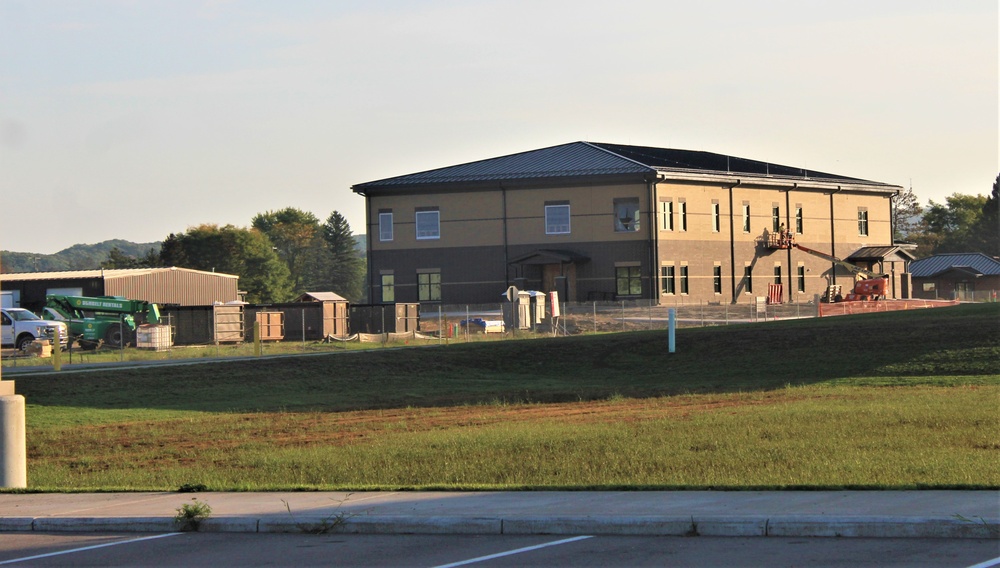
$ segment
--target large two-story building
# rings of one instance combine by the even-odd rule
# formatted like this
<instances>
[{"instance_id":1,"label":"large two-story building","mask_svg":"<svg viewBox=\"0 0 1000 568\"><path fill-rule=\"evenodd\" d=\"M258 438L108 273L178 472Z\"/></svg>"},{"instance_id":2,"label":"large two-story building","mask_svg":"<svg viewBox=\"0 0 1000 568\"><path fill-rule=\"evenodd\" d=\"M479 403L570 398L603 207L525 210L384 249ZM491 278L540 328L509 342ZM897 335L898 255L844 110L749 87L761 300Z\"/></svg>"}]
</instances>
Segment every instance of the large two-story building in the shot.
<instances>
[{"instance_id":1,"label":"large two-story building","mask_svg":"<svg viewBox=\"0 0 1000 568\"><path fill-rule=\"evenodd\" d=\"M890 296L908 297L907 264L913 257L892 242L891 197L902 189L898 186L706 152L584 142L567 144L354 185L351 190L366 197L369 296L375 302L495 303L510 285L544 291L556 290L569 301L634 298L669 303L684 301L743 302L765 294L770 283L781 283L781 301L804 302L838 284L850 291L854 275L843 266L797 248L768 247L783 231L804 247L891 275Z\"/></svg>"}]
</instances>

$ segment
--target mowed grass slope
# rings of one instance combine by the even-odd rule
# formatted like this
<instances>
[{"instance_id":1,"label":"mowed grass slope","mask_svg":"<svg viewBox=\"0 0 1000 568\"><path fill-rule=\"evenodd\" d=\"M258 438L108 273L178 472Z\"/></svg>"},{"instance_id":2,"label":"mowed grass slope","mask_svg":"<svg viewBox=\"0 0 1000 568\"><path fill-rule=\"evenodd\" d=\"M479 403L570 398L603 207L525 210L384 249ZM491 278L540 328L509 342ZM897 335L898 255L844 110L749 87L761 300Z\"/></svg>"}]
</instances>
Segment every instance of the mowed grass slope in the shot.
<instances>
[{"instance_id":1,"label":"mowed grass slope","mask_svg":"<svg viewBox=\"0 0 1000 568\"><path fill-rule=\"evenodd\" d=\"M185 484L203 484L212 489L364 488L849 487L1000 487L1000 304L937 309L678 331L676 354L668 354L666 331L435 347L19 378L16 389L28 400L29 485L39 490L174 489Z\"/></svg>"}]
</instances>

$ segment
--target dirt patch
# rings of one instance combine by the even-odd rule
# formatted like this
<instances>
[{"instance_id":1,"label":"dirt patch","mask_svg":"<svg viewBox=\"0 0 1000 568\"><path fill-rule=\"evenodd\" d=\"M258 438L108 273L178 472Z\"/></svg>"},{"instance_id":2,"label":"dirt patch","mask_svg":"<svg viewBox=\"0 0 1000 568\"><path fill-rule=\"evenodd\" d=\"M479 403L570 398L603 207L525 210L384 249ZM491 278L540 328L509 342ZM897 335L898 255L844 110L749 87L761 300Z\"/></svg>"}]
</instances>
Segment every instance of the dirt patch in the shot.
<instances>
[{"instance_id":1,"label":"dirt patch","mask_svg":"<svg viewBox=\"0 0 1000 568\"><path fill-rule=\"evenodd\" d=\"M295 412L218 415L203 418L81 427L61 434L64 442L78 450L86 450L88 446L98 454L114 447L126 452L154 450L181 462L191 459L203 450L219 450L264 443L272 447L341 446L359 443L386 435L479 427L499 424L557 422L564 424L618 423L637 423L670 417L682 419L698 413L736 410L752 406L787 403L809 397L784 393L757 393L728 395L697 395L648 399L630 399L588 402L539 404L488 405L344 412L340 413Z\"/></svg>"}]
</instances>

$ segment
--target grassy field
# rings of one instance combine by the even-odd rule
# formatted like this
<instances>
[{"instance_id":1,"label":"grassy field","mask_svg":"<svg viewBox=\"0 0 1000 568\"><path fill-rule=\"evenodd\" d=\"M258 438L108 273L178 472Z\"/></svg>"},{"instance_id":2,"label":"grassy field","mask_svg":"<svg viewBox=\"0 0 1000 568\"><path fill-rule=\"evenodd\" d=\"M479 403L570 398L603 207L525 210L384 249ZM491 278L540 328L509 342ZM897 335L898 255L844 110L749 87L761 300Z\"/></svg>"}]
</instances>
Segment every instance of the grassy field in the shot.
<instances>
[{"instance_id":1,"label":"grassy field","mask_svg":"<svg viewBox=\"0 0 1000 568\"><path fill-rule=\"evenodd\" d=\"M19 377L16 388L28 401L29 486L39 490L169 490L199 484L214 490L248 489L553 488L1000 487L1000 304L979 304L929 310L683 330L677 336L677 354L668 354L666 333L658 331L333 354L158 368Z\"/></svg>"}]
</instances>

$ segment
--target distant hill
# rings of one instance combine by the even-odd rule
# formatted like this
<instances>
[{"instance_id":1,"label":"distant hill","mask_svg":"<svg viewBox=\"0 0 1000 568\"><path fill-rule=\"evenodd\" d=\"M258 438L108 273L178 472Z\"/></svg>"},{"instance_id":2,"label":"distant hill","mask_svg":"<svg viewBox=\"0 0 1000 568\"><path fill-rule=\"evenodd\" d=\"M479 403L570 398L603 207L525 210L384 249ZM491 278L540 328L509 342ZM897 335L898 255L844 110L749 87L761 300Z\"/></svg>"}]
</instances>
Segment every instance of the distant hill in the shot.
<instances>
[{"instance_id":1,"label":"distant hill","mask_svg":"<svg viewBox=\"0 0 1000 568\"><path fill-rule=\"evenodd\" d=\"M143 243L135 243L119 239L114 239L95 244L78 244L50 255L37 253L5 251L0 251L0 272L7 273L42 271L84 270L100 268L100 264L107 259L109 253L115 246L128 256L141 257L147 254L150 249L159 251L161 242Z\"/></svg>"},{"instance_id":2,"label":"distant hill","mask_svg":"<svg viewBox=\"0 0 1000 568\"><path fill-rule=\"evenodd\" d=\"M0 251L0 273L38 272L97 269L108 258L108 254L115 246L126 255L138 258L145 256L152 249L158 252L162 242L136 243L119 239L114 239L95 244L78 244L53 254L47 254L24 252ZM355 235L355 249L362 258L366 253L366 235Z\"/></svg>"}]
</instances>

